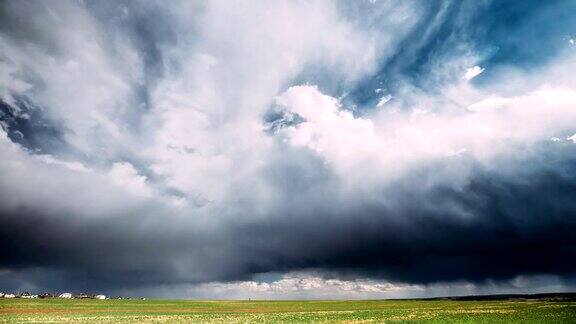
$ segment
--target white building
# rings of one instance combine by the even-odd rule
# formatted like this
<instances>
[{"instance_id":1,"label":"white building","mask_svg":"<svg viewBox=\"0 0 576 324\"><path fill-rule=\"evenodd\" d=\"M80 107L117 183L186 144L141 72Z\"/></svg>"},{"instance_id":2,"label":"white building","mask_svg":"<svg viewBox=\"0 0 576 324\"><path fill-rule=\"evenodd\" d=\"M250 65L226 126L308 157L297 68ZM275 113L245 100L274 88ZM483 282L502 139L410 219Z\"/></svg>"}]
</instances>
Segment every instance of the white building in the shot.
<instances>
[{"instance_id":1,"label":"white building","mask_svg":"<svg viewBox=\"0 0 576 324\"><path fill-rule=\"evenodd\" d=\"M28 299L34 299L38 297L38 295L37 295L24 294L20 296L21 298Z\"/></svg>"},{"instance_id":2,"label":"white building","mask_svg":"<svg viewBox=\"0 0 576 324\"><path fill-rule=\"evenodd\" d=\"M5 293L4 298L14 298L17 297L13 294L6 294Z\"/></svg>"},{"instance_id":3,"label":"white building","mask_svg":"<svg viewBox=\"0 0 576 324\"><path fill-rule=\"evenodd\" d=\"M105 297L107 296L103 295L99 294L101 295L97 295L93 298L103 300L107 298Z\"/></svg>"},{"instance_id":4,"label":"white building","mask_svg":"<svg viewBox=\"0 0 576 324\"><path fill-rule=\"evenodd\" d=\"M71 293L63 293L59 295L59 298L63 298L70 299L73 297Z\"/></svg>"}]
</instances>

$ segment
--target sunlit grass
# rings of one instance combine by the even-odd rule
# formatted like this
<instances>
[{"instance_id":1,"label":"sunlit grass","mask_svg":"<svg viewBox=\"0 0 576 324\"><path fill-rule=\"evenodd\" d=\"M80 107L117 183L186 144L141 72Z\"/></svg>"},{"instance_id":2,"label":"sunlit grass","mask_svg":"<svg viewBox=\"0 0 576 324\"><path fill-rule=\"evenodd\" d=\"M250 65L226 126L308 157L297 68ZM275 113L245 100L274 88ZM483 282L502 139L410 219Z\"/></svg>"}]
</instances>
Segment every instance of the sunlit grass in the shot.
<instances>
[{"instance_id":1,"label":"sunlit grass","mask_svg":"<svg viewBox=\"0 0 576 324\"><path fill-rule=\"evenodd\" d=\"M157 323L168 322L238 323L269 322L429 322L508 323L512 322L525 323L576 323L576 302L530 301L467 301L421 300L357 301L197 301L175 300L82 300L47 299L28 300L18 299L0 299L0 322L31 323L53 323L80 322L103 323L125 322L132 323L153 322Z\"/></svg>"}]
</instances>

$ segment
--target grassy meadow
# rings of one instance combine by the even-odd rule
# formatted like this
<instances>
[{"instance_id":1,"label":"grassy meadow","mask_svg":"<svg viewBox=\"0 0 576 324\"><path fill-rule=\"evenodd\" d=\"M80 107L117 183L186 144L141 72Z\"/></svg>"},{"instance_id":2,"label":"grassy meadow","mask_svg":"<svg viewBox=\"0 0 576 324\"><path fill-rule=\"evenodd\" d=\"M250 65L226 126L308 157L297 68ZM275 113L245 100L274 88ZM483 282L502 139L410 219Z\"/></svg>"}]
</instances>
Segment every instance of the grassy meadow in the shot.
<instances>
[{"instance_id":1,"label":"grassy meadow","mask_svg":"<svg viewBox=\"0 0 576 324\"><path fill-rule=\"evenodd\" d=\"M294 322L415 322L448 323L576 323L576 301L518 300L478 301L424 300L336 301L200 301L178 300L121 300L7 299L0 299L0 323L45 323L88 322L92 323L193 322L215 323Z\"/></svg>"}]
</instances>

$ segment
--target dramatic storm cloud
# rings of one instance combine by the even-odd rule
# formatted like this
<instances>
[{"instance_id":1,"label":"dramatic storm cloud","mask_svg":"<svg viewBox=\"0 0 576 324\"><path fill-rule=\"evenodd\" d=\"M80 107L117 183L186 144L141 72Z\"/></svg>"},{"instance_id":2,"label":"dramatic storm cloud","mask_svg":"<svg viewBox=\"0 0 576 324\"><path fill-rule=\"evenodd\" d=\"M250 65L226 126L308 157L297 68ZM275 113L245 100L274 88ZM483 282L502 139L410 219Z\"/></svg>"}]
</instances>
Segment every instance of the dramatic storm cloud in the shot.
<instances>
[{"instance_id":1,"label":"dramatic storm cloud","mask_svg":"<svg viewBox=\"0 0 576 324\"><path fill-rule=\"evenodd\" d=\"M319 1L5 1L0 2L0 290L61 290L213 298L357 298L402 297L470 293L565 291L575 288L576 268L576 55L576 1Z\"/></svg>"}]
</instances>

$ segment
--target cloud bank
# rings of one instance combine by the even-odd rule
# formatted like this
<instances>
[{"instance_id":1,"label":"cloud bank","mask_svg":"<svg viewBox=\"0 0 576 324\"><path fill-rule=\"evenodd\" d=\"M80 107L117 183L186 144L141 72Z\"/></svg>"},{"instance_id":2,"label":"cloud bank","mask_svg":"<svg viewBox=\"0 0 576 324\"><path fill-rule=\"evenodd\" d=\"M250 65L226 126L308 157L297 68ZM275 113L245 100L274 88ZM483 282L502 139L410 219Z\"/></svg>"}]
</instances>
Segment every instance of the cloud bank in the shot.
<instances>
[{"instance_id":1,"label":"cloud bank","mask_svg":"<svg viewBox=\"0 0 576 324\"><path fill-rule=\"evenodd\" d=\"M406 1L305 1L262 3L251 1L174 1L168 4L154 1L4 1L0 6L0 241L0 289L89 290L135 294L213 298L363 298L425 296L454 293L568 290L574 286L576 243L573 233L576 228L576 80L576 51L572 44L576 23L568 13L576 7L571 1L512 3L508 2Z\"/></svg>"}]
</instances>

